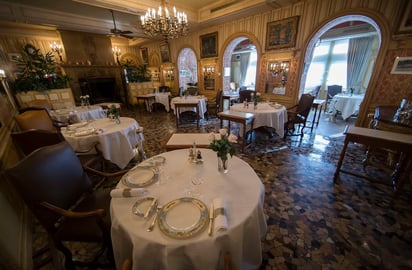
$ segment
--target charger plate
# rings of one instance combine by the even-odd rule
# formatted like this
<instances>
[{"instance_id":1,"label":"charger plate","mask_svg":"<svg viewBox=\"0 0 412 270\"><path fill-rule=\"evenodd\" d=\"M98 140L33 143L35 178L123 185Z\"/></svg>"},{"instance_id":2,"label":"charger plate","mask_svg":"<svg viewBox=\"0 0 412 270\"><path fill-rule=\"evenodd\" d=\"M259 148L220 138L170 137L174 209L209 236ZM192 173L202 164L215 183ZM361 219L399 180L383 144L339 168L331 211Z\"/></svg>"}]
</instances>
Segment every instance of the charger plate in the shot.
<instances>
[{"instance_id":1,"label":"charger plate","mask_svg":"<svg viewBox=\"0 0 412 270\"><path fill-rule=\"evenodd\" d=\"M160 230L165 234L173 238L182 239L188 238L193 236L202 230L208 224L208 213L207 206L201 201L197 199L188 197L184 197L172 201L163 206L159 213L159 217L158 222Z\"/></svg>"},{"instance_id":2,"label":"charger plate","mask_svg":"<svg viewBox=\"0 0 412 270\"><path fill-rule=\"evenodd\" d=\"M147 186L153 183L156 179L155 177L156 173L156 168L154 167L142 167L138 166L128 172L122 179L122 183L129 187L138 188Z\"/></svg>"}]
</instances>

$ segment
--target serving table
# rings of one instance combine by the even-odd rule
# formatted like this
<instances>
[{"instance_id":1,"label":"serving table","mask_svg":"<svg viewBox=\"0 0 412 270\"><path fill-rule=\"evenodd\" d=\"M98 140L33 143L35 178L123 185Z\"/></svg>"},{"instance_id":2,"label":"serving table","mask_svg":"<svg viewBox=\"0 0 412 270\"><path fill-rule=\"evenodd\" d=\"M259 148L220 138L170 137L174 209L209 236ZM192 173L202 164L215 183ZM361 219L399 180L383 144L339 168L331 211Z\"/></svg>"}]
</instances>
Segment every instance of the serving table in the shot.
<instances>
[{"instance_id":1,"label":"serving table","mask_svg":"<svg viewBox=\"0 0 412 270\"><path fill-rule=\"evenodd\" d=\"M62 122L78 123L82 121L88 121L107 117L102 107L95 105L90 106L79 106L68 109L51 110L50 113L51 117L56 120Z\"/></svg>"},{"instance_id":2,"label":"serving table","mask_svg":"<svg viewBox=\"0 0 412 270\"><path fill-rule=\"evenodd\" d=\"M133 258L133 269L159 270L164 269L174 270L189 269L206 270L222 268L223 257L226 252L230 252L234 269L257 269L261 263L261 240L265 235L267 227L263 211L264 193L264 187L255 172L246 162L235 156L229 160L229 172L225 174L218 171L217 166L217 154L211 150L200 148L204 162L200 164L191 163L188 159L188 149L183 149L162 153L161 157L165 157L165 163L161 166L160 183L154 182L144 187L147 194L135 197L112 198L110 211L112 222L111 233L116 266L120 269L121 263L127 258ZM159 227L159 219L152 231L146 231L153 217L145 219L133 213L132 209L135 202L147 196L158 198L159 205L163 206L180 198L189 198L187 191L193 187L192 178L202 178L203 182L196 186L199 190L199 195L195 198L202 202L208 207L217 197L225 201L226 208L219 210L227 217L228 225L226 231L215 231L208 236L208 223L196 234L181 238L164 233ZM183 223L194 218L190 213L180 212L178 216L170 213L171 223L178 221ZM124 180L129 176L125 174L116 188L127 188L128 186ZM148 159L141 165L150 164Z\"/></svg>"},{"instance_id":3,"label":"serving table","mask_svg":"<svg viewBox=\"0 0 412 270\"><path fill-rule=\"evenodd\" d=\"M284 134L284 124L287 120L287 114L286 107L280 104L276 104L265 102L259 102L256 109L254 109L253 103L249 103L248 107L244 108L244 104L238 103L240 104L235 104L230 107L230 111L252 113L255 117L253 126L256 128L265 126L274 128L279 136L283 138ZM241 128L240 134L242 134L242 126Z\"/></svg>"},{"instance_id":4,"label":"serving table","mask_svg":"<svg viewBox=\"0 0 412 270\"><path fill-rule=\"evenodd\" d=\"M135 119L126 117L120 117L120 123L118 124L113 120L106 118L98 119L94 121L88 122L83 126L78 125L78 129L63 128L62 133L65 138L73 148L76 151L83 151L90 148L94 144L98 143L97 147L102 153L104 158L115 164L122 169L128 164L135 155L133 149L144 140L143 134L137 134L135 129L139 127L139 125Z\"/></svg>"}]
</instances>

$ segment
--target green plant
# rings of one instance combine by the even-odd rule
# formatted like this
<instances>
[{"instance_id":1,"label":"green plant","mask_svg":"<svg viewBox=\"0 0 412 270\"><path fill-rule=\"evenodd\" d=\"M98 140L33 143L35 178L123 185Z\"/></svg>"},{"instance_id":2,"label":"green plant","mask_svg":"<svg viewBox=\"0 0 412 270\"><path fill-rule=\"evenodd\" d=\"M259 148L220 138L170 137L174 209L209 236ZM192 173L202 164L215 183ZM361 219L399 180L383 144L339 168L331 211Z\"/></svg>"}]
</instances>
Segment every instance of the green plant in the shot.
<instances>
[{"instance_id":1,"label":"green plant","mask_svg":"<svg viewBox=\"0 0 412 270\"><path fill-rule=\"evenodd\" d=\"M52 89L66 88L70 77L61 73L60 69L56 63L52 52L48 52L44 55L39 52L40 50L30 44L26 44L23 48L23 53L22 57L18 59L17 65L19 74L20 74L12 84L12 88L17 92L26 92L32 90L44 91Z\"/></svg>"},{"instance_id":2,"label":"green plant","mask_svg":"<svg viewBox=\"0 0 412 270\"><path fill-rule=\"evenodd\" d=\"M146 82L151 81L151 75L145 64L137 66L132 60L128 60L125 62L121 63L122 67L126 70L126 75L128 83L129 82Z\"/></svg>"}]
</instances>

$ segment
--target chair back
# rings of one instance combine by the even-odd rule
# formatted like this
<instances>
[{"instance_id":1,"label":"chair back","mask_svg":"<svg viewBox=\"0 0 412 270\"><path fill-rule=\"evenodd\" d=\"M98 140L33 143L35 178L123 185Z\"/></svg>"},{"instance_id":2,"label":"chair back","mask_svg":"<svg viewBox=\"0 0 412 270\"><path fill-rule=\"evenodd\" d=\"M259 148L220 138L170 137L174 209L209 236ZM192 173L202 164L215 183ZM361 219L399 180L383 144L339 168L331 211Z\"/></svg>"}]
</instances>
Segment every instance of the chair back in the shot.
<instances>
[{"instance_id":1,"label":"chair back","mask_svg":"<svg viewBox=\"0 0 412 270\"><path fill-rule=\"evenodd\" d=\"M322 85L319 85L317 86L313 89L312 94L315 98L315 100L318 96L321 86Z\"/></svg>"},{"instance_id":2,"label":"chair back","mask_svg":"<svg viewBox=\"0 0 412 270\"><path fill-rule=\"evenodd\" d=\"M19 115L15 115L15 119L21 131L32 129L39 129L53 131L57 131L50 116L46 108L37 108L31 107L29 108L25 108L21 110Z\"/></svg>"},{"instance_id":3,"label":"chair back","mask_svg":"<svg viewBox=\"0 0 412 270\"><path fill-rule=\"evenodd\" d=\"M327 89L328 95L327 95L329 99L331 99L337 94L341 93L342 91L342 86L340 85L329 85Z\"/></svg>"},{"instance_id":4,"label":"chair back","mask_svg":"<svg viewBox=\"0 0 412 270\"><path fill-rule=\"evenodd\" d=\"M217 91L216 96L216 111L218 112L222 110L223 106L223 89L222 91L221 89Z\"/></svg>"},{"instance_id":5,"label":"chair back","mask_svg":"<svg viewBox=\"0 0 412 270\"><path fill-rule=\"evenodd\" d=\"M161 85L163 86L159 86L159 92L163 93L166 92L170 92L170 87L168 86Z\"/></svg>"},{"instance_id":6,"label":"chair back","mask_svg":"<svg viewBox=\"0 0 412 270\"><path fill-rule=\"evenodd\" d=\"M306 119L312 107L313 102L315 98L313 95L309 94L303 94L300 99L297 106L296 111L297 114L302 117Z\"/></svg>"},{"instance_id":7,"label":"chair back","mask_svg":"<svg viewBox=\"0 0 412 270\"><path fill-rule=\"evenodd\" d=\"M73 150L67 142L61 142L61 143L40 148L27 156L16 165L3 173L21 196L29 208L44 227L50 232L55 231L55 223L59 220L61 216L41 205L40 203L47 202L66 210L75 204L83 194L87 192L91 189L92 185L78 158Z\"/></svg>"},{"instance_id":8,"label":"chair back","mask_svg":"<svg viewBox=\"0 0 412 270\"><path fill-rule=\"evenodd\" d=\"M242 102L246 100L249 102L251 101L251 94L256 92L252 90L241 90L239 93L239 102Z\"/></svg>"},{"instance_id":9,"label":"chair back","mask_svg":"<svg viewBox=\"0 0 412 270\"><path fill-rule=\"evenodd\" d=\"M26 102L27 107L33 107L44 108L48 110L50 110L52 109L52 105L51 104L48 100L34 100Z\"/></svg>"},{"instance_id":10,"label":"chair back","mask_svg":"<svg viewBox=\"0 0 412 270\"><path fill-rule=\"evenodd\" d=\"M25 156L30 154L35 150L42 147L59 143L65 141L65 140L61 133L55 131L32 129L23 131L10 133L14 144L21 154Z\"/></svg>"},{"instance_id":11,"label":"chair back","mask_svg":"<svg viewBox=\"0 0 412 270\"><path fill-rule=\"evenodd\" d=\"M189 95L193 96L197 96L198 94L198 89L194 87L188 87L187 90L189 93Z\"/></svg>"}]
</instances>

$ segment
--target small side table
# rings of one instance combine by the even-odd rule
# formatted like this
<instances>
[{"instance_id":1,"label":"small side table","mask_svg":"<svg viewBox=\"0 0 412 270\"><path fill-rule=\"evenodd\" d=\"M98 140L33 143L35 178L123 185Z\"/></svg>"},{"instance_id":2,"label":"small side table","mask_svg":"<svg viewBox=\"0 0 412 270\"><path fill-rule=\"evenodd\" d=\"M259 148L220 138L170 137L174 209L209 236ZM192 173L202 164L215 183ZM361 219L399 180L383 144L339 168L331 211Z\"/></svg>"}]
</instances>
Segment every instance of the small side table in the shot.
<instances>
[{"instance_id":1,"label":"small side table","mask_svg":"<svg viewBox=\"0 0 412 270\"><path fill-rule=\"evenodd\" d=\"M221 129L223 126L223 120L228 120L229 124L228 125L228 130L230 133L230 129L231 121L236 122L243 124L243 136L242 141L243 141L242 145L242 149L243 153L247 140L246 136L247 132L247 125L251 124L250 125L250 130L252 134L253 130L253 125L255 117L256 116L252 113L248 113L231 111L225 111L217 113L219 118L220 118L220 123ZM252 137L251 135L250 143L252 143Z\"/></svg>"}]
</instances>

